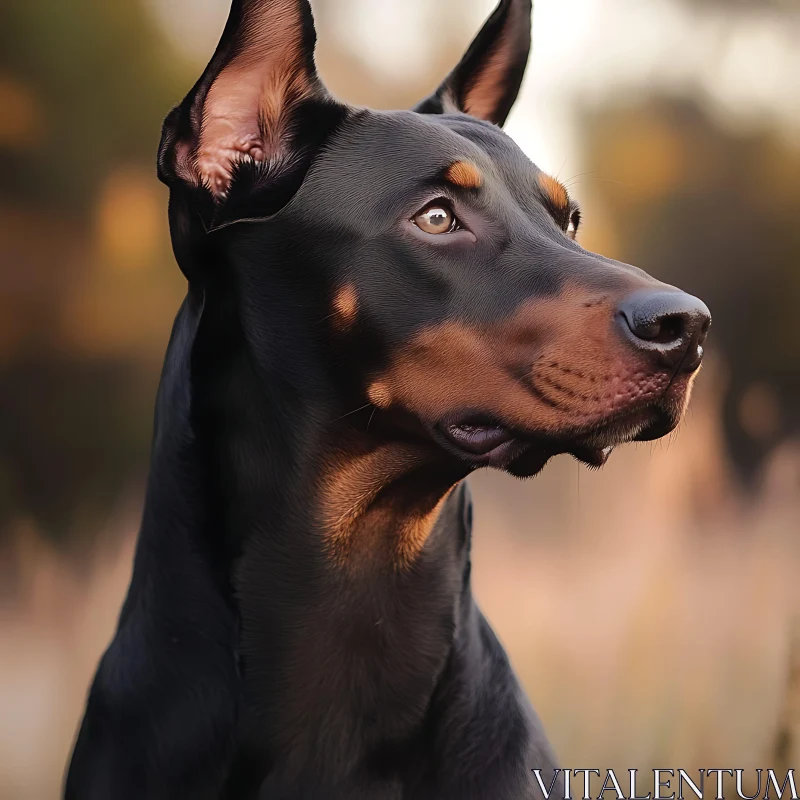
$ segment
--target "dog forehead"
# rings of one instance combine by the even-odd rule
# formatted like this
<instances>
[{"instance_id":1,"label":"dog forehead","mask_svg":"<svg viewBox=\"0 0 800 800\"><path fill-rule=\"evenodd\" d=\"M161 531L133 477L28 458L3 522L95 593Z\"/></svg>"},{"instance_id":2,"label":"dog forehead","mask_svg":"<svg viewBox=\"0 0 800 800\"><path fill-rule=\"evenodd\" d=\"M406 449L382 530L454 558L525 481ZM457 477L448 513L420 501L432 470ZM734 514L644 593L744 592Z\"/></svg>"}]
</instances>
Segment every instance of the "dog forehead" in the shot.
<instances>
[{"instance_id":1,"label":"dog forehead","mask_svg":"<svg viewBox=\"0 0 800 800\"><path fill-rule=\"evenodd\" d=\"M529 170L536 169L522 154L513 141L496 126L460 114L448 115L427 115L409 111L381 111L363 110L352 115L327 145L308 177L310 187L317 191L340 191L349 187L362 187L371 192L378 192L385 187L407 188L432 179L453 163L464 161L472 164L482 173L500 175L504 178L519 174L521 163Z\"/></svg>"}]
</instances>

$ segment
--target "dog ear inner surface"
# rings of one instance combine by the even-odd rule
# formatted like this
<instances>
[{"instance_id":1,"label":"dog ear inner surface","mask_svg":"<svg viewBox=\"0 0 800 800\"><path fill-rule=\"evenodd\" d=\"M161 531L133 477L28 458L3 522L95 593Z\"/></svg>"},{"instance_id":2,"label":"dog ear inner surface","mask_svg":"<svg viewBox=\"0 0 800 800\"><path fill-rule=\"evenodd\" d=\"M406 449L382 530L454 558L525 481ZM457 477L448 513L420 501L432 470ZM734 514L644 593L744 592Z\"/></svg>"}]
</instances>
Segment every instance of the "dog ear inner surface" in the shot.
<instances>
[{"instance_id":1,"label":"dog ear inner surface","mask_svg":"<svg viewBox=\"0 0 800 800\"><path fill-rule=\"evenodd\" d=\"M345 107L335 102L318 78L314 61L316 35L309 0L233 0L227 24L211 61L183 102L166 118L158 158L159 178L171 188L186 188L199 192L211 212L209 223L214 227L252 215L265 216L277 211L299 186L315 151L346 114Z\"/></svg>"}]
</instances>

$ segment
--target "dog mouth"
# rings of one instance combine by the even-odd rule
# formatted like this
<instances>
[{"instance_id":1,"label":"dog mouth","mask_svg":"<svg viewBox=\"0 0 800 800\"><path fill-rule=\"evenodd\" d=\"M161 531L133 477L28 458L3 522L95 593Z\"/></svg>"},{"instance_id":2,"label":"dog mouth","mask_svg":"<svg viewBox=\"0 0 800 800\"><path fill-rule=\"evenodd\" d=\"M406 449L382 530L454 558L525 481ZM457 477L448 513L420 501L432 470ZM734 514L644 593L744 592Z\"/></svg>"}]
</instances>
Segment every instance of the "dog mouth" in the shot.
<instances>
[{"instance_id":1,"label":"dog mouth","mask_svg":"<svg viewBox=\"0 0 800 800\"><path fill-rule=\"evenodd\" d=\"M596 468L603 466L616 446L635 440L641 441L659 438L674 428L675 422L667 411L654 404L630 411L587 428L562 435L545 434L514 428L491 416L472 414L455 415L439 422L434 428L434 436L449 452L476 469L482 467L494 467L520 477L529 477L539 472L552 457L562 454L568 454L589 467Z\"/></svg>"}]
</instances>

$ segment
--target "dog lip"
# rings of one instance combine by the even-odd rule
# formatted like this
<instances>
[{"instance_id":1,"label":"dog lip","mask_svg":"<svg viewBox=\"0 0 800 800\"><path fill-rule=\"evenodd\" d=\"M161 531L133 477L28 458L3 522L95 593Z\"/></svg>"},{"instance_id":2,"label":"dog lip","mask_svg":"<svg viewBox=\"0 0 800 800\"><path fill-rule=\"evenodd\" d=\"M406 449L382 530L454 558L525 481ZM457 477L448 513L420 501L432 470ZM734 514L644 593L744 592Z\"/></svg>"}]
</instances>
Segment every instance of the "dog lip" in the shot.
<instances>
[{"instance_id":1,"label":"dog lip","mask_svg":"<svg viewBox=\"0 0 800 800\"><path fill-rule=\"evenodd\" d=\"M491 421L471 420L449 422L440 426L443 433L459 448L471 454L478 455L487 455L509 441L515 438L513 433L503 425Z\"/></svg>"},{"instance_id":2,"label":"dog lip","mask_svg":"<svg viewBox=\"0 0 800 800\"><path fill-rule=\"evenodd\" d=\"M653 411L652 419L633 437L633 441L641 442L652 441L663 437L669 434L677 425L679 421L679 417L669 413L667 409L662 407L656 407Z\"/></svg>"},{"instance_id":3,"label":"dog lip","mask_svg":"<svg viewBox=\"0 0 800 800\"><path fill-rule=\"evenodd\" d=\"M658 403L648 403L601 421L588 429L556 434L533 430L521 430L507 425L496 418L479 412L463 412L440 421L431 428L434 438L451 453L468 462L473 468L492 467L506 470L524 477L537 473L549 459L558 454L568 454L589 467L598 468L605 464L616 446L627 442L654 438L671 429L669 414L665 414Z\"/></svg>"},{"instance_id":4,"label":"dog lip","mask_svg":"<svg viewBox=\"0 0 800 800\"><path fill-rule=\"evenodd\" d=\"M533 443L509 427L490 417L463 414L459 417L451 417L432 426L433 435L447 451L470 464L472 468L491 467L503 469L527 451Z\"/></svg>"},{"instance_id":5,"label":"dog lip","mask_svg":"<svg viewBox=\"0 0 800 800\"><path fill-rule=\"evenodd\" d=\"M614 448L613 444L605 447L598 448L579 446L572 448L569 452L574 458L590 467L598 468L603 466L607 461Z\"/></svg>"}]
</instances>

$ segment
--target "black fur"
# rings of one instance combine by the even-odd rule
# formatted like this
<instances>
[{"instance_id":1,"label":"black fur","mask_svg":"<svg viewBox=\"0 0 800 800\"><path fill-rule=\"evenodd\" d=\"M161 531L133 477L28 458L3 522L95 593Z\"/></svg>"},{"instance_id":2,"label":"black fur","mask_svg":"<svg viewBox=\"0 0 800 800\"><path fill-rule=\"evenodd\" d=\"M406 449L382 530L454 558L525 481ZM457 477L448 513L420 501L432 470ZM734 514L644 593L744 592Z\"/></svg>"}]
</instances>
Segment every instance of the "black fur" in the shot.
<instances>
[{"instance_id":1,"label":"black fur","mask_svg":"<svg viewBox=\"0 0 800 800\"><path fill-rule=\"evenodd\" d=\"M98 667L66 782L66 800L266 799L271 800L515 800L538 796L535 767L549 785L556 764L542 729L470 590L471 508L464 477L485 463L530 476L558 451L595 462L609 442L658 436L675 425L707 322L675 307L687 297L669 288L672 340L666 341L665 305L622 302L634 292L666 290L639 270L589 253L566 235L571 207L550 196L539 172L499 128L518 90L528 53L530 3L504 0L444 88L414 111L376 112L346 107L327 96L313 73L313 27L305 0L236 0L222 42L204 76L166 121L158 172L171 189L170 220L176 257L190 284L169 345L157 402L151 473L131 584L114 639ZM305 74L313 91L291 104L281 152L258 163L235 164L228 193L215 195L194 170L210 88L259 21L268 25L271 7L300 9L303 49L292 68ZM526 342L505 326L522 307L548 311L530 330L531 355L508 386L528 385L543 421L511 422L475 389L473 409L455 403L446 413L504 421L514 429L513 448L480 460L441 437L443 421L418 408L490 371L494 364L456 362L426 389L430 398L381 405L374 390L409 344L452 323L482 340L492 329L504 344L490 351L499 359ZM324 512L331 453L374 453L401 446L423 453L402 475L390 473L370 498L365 525L351 524L347 545L333 545ZM596 341L632 374L629 404L590 422L585 408L602 398L613 376L570 361L572 350ZM502 38L507 81L487 119L477 119L437 102L460 103L475 86ZM437 238L410 221L422 207L442 196L453 206L465 229ZM408 519L446 499L420 548L398 557ZM536 349L537 325L555 324L561 307L587 334L571 344L550 330L547 360ZM474 164L483 185L458 188L442 176L458 161ZM343 286L355 297L349 311L335 304ZM568 290L575 285L590 299L574 303ZM595 387L565 386L580 374ZM547 413L564 417L556 427L543 425ZM647 396L647 379L662 388Z\"/></svg>"}]
</instances>

